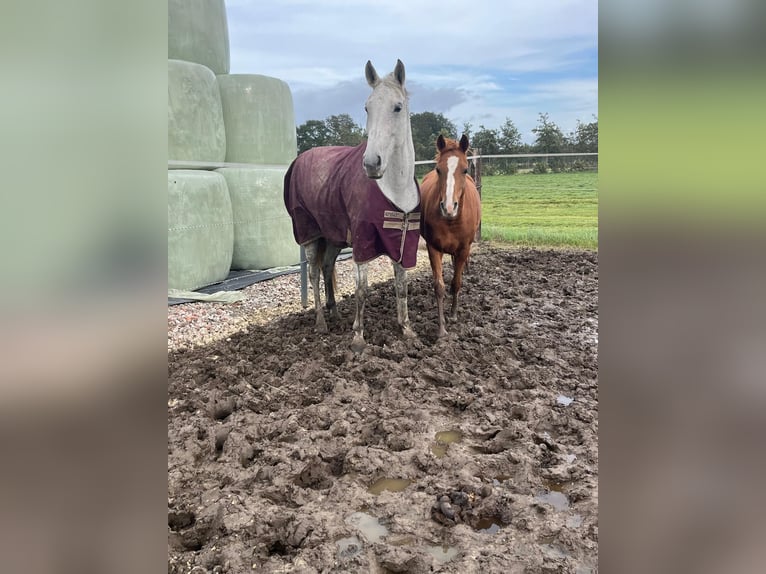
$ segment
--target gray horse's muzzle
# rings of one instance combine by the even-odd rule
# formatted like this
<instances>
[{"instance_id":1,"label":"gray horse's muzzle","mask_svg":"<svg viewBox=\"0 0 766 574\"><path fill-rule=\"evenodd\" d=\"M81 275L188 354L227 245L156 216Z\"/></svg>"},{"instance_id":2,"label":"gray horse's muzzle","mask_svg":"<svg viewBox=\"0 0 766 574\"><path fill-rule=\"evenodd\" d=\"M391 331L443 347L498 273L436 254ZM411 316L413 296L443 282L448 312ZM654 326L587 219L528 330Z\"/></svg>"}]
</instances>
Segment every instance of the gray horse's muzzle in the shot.
<instances>
[{"instance_id":1,"label":"gray horse's muzzle","mask_svg":"<svg viewBox=\"0 0 766 574\"><path fill-rule=\"evenodd\" d=\"M372 179L378 179L382 177L383 173L381 169L382 160L379 154L365 154L363 158L363 166L368 177Z\"/></svg>"}]
</instances>

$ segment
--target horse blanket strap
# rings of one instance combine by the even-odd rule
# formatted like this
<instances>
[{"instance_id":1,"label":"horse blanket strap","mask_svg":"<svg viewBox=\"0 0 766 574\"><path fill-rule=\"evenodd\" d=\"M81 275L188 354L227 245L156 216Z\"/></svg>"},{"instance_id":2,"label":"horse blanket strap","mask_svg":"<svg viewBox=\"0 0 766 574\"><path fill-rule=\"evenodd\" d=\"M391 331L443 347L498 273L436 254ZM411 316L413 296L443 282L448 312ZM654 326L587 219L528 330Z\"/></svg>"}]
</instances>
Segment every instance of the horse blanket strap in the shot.
<instances>
[{"instance_id":1,"label":"horse blanket strap","mask_svg":"<svg viewBox=\"0 0 766 574\"><path fill-rule=\"evenodd\" d=\"M360 263L371 260L382 254L388 255L391 259L401 264L406 269L415 268L419 241L420 217L419 205L414 211L407 213L398 210L383 194L374 181L370 179L371 185L368 194L369 202L364 216L357 226L352 240L354 260Z\"/></svg>"},{"instance_id":2,"label":"horse blanket strap","mask_svg":"<svg viewBox=\"0 0 766 574\"><path fill-rule=\"evenodd\" d=\"M285 205L292 218L294 236L297 243L304 245L322 236L331 244L342 247L352 246L354 260L358 263L365 263L385 254L408 270L416 266L420 224L420 205L407 214L403 212L384 195L375 181L367 177L362 167L362 160L366 146L364 142L356 147L331 146L315 148L298 156L289 169L285 179ZM416 187L418 181L413 177Z\"/></svg>"}]
</instances>

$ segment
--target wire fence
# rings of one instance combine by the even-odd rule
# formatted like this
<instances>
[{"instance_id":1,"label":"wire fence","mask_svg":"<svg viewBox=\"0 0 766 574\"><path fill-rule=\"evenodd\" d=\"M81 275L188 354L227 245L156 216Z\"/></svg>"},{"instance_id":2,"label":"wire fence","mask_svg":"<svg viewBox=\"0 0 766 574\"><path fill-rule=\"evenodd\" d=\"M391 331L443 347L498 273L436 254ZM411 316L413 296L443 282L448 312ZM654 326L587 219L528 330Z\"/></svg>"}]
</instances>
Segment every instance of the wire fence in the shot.
<instances>
[{"instance_id":1,"label":"wire fence","mask_svg":"<svg viewBox=\"0 0 766 574\"><path fill-rule=\"evenodd\" d=\"M474 150L474 155L468 157L470 173L480 187L480 176L525 174L526 173L556 173L589 171L598 172L598 152L582 152L539 154L498 154L482 155L479 150ZM420 180L433 168L434 160L416 161L416 177Z\"/></svg>"}]
</instances>

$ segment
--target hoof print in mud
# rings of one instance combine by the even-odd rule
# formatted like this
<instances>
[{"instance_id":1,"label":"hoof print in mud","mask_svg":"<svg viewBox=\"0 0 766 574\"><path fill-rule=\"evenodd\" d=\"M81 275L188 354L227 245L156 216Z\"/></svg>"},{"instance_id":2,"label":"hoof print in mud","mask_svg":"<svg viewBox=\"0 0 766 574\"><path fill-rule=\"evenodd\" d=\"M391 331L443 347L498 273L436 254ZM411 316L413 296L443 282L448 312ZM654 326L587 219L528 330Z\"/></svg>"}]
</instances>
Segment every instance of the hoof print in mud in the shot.
<instances>
[{"instance_id":1,"label":"hoof print in mud","mask_svg":"<svg viewBox=\"0 0 766 574\"><path fill-rule=\"evenodd\" d=\"M220 533L222 526L223 509L220 505L214 504L204 509L197 515L188 511L171 511L168 515L168 523L171 529L168 539L170 546L177 550L199 551L212 539Z\"/></svg>"},{"instance_id":2,"label":"hoof print in mud","mask_svg":"<svg viewBox=\"0 0 766 574\"><path fill-rule=\"evenodd\" d=\"M252 445L248 445L242 449L240 453L239 458L240 463L243 468L247 468L252 465L255 459L257 454L255 449Z\"/></svg>"},{"instance_id":3,"label":"hoof print in mud","mask_svg":"<svg viewBox=\"0 0 766 574\"><path fill-rule=\"evenodd\" d=\"M216 454L222 453L225 443L228 438L232 428L226 427L222 427L216 431L215 436L214 442L214 446Z\"/></svg>"},{"instance_id":4,"label":"hoof print in mud","mask_svg":"<svg viewBox=\"0 0 766 574\"><path fill-rule=\"evenodd\" d=\"M407 548L386 546L380 552L377 556L380 565L386 572L416 574L430 572L432 571L423 555L415 550Z\"/></svg>"},{"instance_id":5,"label":"hoof print in mud","mask_svg":"<svg viewBox=\"0 0 766 574\"><path fill-rule=\"evenodd\" d=\"M168 511L168 526L173 530L178 531L193 525L195 521L195 516L193 512L184 510L182 511Z\"/></svg>"},{"instance_id":6,"label":"hoof print in mud","mask_svg":"<svg viewBox=\"0 0 766 574\"><path fill-rule=\"evenodd\" d=\"M236 401L233 396L225 399L217 397L213 399L213 401L209 411L214 420L224 420L232 414L236 407Z\"/></svg>"},{"instance_id":7,"label":"hoof print in mud","mask_svg":"<svg viewBox=\"0 0 766 574\"><path fill-rule=\"evenodd\" d=\"M458 524L466 524L479 531L495 532L500 527L511 523L511 512L509 501L503 501L494 496L491 488L486 485L480 488L465 487L437 496L436 502L431 507L431 518L440 524L447 526L452 526Z\"/></svg>"},{"instance_id":8,"label":"hoof print in mud","mask_svg":"<svg viewBox=\"0 0 766 574\"><path fill-rule=\"evenodd\" d=\"M329 477L331 473L329 465L317 457L307 463L300 472L293 480L296 485L304 488L319 489L328 488L333 484Z\"/></svg>"},{"instance_id":9,"label":"hoof print in mud","mask_svg":"<svg viewBox=\"0 0 766 574\"><path fill-rule=\"evenodd\" d=\"M262 537L265 543L265 547L267 555L288 555L292 554L303 545L314 530L308 521L296 518L291 516L276 519L269 524L263 524L264 531L259 533L259 537Z\"/></svg>"}]
</instances>

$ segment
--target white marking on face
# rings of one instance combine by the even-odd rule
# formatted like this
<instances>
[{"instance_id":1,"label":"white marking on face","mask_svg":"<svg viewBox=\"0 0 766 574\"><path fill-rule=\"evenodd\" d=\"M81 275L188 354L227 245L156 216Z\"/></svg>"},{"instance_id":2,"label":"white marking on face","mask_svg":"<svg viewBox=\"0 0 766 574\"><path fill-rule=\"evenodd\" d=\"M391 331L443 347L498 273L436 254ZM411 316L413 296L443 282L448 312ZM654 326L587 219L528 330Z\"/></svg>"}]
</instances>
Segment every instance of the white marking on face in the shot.
<instances>
[{"instance_id":1,"label":"white marking on face","mask_svg":"<svg viewBox=\"0 0 766 574\"><path fill-rule=\"evenodd\" d=\"M447 164L448 170L446 178L446 193L445 206L447 214L452 214L453 212L455 181L455 173L459 160L457 156L452 156L447 159Z\"/></svg>"}]
</instances>

